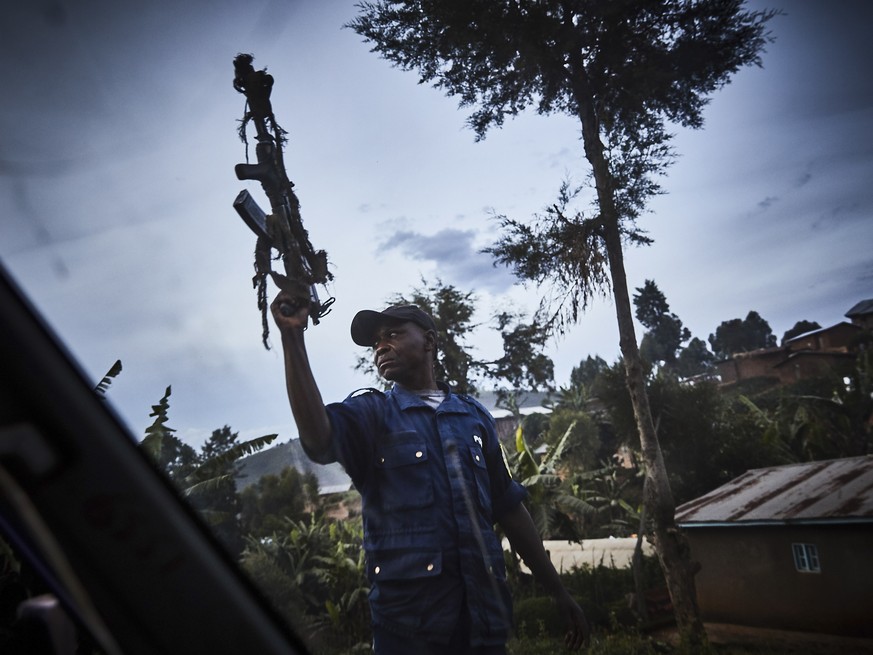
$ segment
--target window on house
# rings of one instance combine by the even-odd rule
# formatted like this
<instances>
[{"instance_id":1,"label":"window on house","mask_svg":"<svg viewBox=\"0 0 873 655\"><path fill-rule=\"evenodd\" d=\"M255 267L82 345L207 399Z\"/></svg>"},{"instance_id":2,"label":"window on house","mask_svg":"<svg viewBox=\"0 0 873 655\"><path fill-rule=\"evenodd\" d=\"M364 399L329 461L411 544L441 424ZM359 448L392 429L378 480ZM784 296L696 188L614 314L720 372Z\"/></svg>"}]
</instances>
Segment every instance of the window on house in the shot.
<instances>
[{"instance_id":1,"label":"window on house","mask_svg":"<svg viewBox=\"0 0 873 655\"><path fill-rule=\"evenodd\" d=\"M820 562L816 544L793 543L792 547L795 565L797 571L802 572L817 573L821 571Z\"/></svg>"}]
</instances>

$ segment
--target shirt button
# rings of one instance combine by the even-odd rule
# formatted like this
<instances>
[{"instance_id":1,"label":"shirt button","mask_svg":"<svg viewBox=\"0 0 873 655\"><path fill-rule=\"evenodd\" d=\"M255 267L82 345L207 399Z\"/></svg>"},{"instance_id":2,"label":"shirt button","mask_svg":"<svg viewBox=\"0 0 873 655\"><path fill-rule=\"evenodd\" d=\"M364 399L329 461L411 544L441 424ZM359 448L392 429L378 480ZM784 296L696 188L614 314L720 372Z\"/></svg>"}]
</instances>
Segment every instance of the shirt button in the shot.
<instances>
[{"instance_id":1,"label":"shirt button","mask_svg":"<svg viewBox=\"0 0 873 655\"><path fill-rule=\"evenodd\" d=\"M480 461L480 457L479 455L475 455L475 461L479 462Z\"/></svg>"},{"instance_id":2,"label":"shirt button","mask_svg":"<svg viewBox=\"0 0 873 655\"><path fill-rule=\"evenodd\" d=\"M434 565L435 564L431 563L427 565L427 571L431 571L434 569Z\"/></svg>"},{"instance_id":3,"label":"shirt button","mask_svg":"<svg viewBox=\"0 0 873 655\"><path fill-rule=\"evenodd\" d=\"M379 566L376 566L374 570L374 572L377 576L380 573L381 569Z\"/></svg>"},{"instance_id":4,"label":"shirt button","mask_svg":"<svg viewBox=\"0 0 873 655\"><path fill-rule=\"evenodd\" d=\"M421 458L423 457L423 453L422 451L418 451L415 453L415 457L417 458Z\"/></svg>"},{"instance_id":5,"label":"shirt button","mask_svg":"<svg viewBox=\"0 0 873 655\"><path fill-rule=\"evenodd\" d=\"M380 463L384 464L385 462L385 458L383 457L381 458L380 459Z\"/></svg>"}]
</instances>

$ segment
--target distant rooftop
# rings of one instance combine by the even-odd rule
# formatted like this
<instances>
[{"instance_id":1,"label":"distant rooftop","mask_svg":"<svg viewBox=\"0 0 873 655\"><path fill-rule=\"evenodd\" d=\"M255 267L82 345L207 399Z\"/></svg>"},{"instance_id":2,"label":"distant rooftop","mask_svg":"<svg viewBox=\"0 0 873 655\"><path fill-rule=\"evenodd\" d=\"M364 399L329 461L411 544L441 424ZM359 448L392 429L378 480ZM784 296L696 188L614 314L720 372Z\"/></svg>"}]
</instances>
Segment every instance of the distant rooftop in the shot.
<instances>
[{"instance_id":1,"label":"distant rooftop","mask_svg":"<svg viewBox=\"0 0 873 655\"><path fill-rule=\"evenodd\" d=\"M821 461L751 470L707 494L677 508L676 521L684 527L699 527L725 525L873 522L873 455L860 457Z\"/></svg>"},{"instance_id":2,"label":"distant rooftop","mask_svg":"<svg viewBox=\"0 0 873 655\"><path fill-rule=\"evenodd\" d=\"M845 316L849 318L873 314L873 297L859 302L846 312Z\"/></svg>"},{"instance_id":3,"label":"distant rooftop","mask_svg":"<svg viewBox=\"0 0 873 655\"><path fill-rule=\"evenodd\" d=\"M545 392L520 392L517 399L520 412L523 415L540 412L549 412L543 405L549 398L549 394ZM511 416L511 412L506 409L497 407L497 403L498 393L494 391L486 391L481 393L476 398L492 415L496 419Z\"/></svg>"}]
</instances>

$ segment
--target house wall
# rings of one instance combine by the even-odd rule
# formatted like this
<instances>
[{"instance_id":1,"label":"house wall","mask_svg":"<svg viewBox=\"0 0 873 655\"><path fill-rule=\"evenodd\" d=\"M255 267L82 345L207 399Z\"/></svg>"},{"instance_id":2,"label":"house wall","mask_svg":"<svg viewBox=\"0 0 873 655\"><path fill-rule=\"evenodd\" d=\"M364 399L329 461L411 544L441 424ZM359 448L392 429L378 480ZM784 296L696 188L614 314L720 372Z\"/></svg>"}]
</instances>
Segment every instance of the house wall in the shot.
<instances>
[{"instance_id":1,"label":"house wall","mask_svg":"<svg viewBox=\"0 0 873 655\"><path fill-rule=\"evenodd\" d=\"M858 327L849 323L843 322L831 327L819 330L804 336L790 340L786 345L793 352L804 350L820 351L826 350L849 352L854 339L859 332Z\"/></svg>"},{"instance_id":2,"label":"house wall","mask_svg":"<svg viewBox=\"0 0 873 655\"><path fill-rule=\"evenodd\" d=\"M852 324L862 328L862 329L873 330L873 313L868 313L851 317Z\"/></svg>"},{"instance_id":3,"label":"house wall","mask_svg":"<svg viewBox=\"0 0 873 655\"><path fill-rule=\"evenodd\" d=\"M729 360L716 363L717 369L723 383L729 383L757 377L775 377L779 374L773 368L787 357L787 353L782 349L776 349L769 351L759 351L752 355L744 353L736 355Z\"/></svg>"},{"instance_id":4,"label":"house wall","mask_svg":"<svg viewBox=\"0 0 873 655\"><path fill-rule=\"evenodd\" d=\"M732 623L773 628L867 637L873 636L873 525L839 526L816 526L711 527L686 529L694 560L702 565L695 581L702 618L706 621ZM804 573L796 571L792 548L793 543L816 544L820 561L821 573Z\"/></svg>"},{"instance_id":5,"label":"house wall","mask_svg":"<svg viewBox=\"0 0 873 655\"><path fill-rule=\"evenodd\" d=\"M818 352L814 353L799 353L790 360L783 363L774 369L783 383L792 383L804 379L828 375L849 375L854 367L854 355L840 352L834 353Z\"/></svg>"}]
</instances>

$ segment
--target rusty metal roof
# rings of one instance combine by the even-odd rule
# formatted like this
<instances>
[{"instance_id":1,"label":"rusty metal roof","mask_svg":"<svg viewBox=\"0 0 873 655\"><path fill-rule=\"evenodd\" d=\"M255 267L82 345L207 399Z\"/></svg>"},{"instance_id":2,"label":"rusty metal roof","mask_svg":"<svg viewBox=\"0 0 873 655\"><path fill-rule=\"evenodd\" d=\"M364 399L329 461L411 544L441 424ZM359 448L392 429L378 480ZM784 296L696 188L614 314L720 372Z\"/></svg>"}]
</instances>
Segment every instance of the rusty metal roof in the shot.
<instances>
[{"instance_id":1,"label":"rusty metal roof","mask_svg":"<svg viewBox=\"0 0 873 655\"><path fill-rule=\"evenodd\" d=\"M676 521L684 527L699 527L718 524L743 525L762 523L804 523L873 522L873 455L861 457L822 461L751 470L707 494L677 508Z\"/></svg>"}]
</instances>

